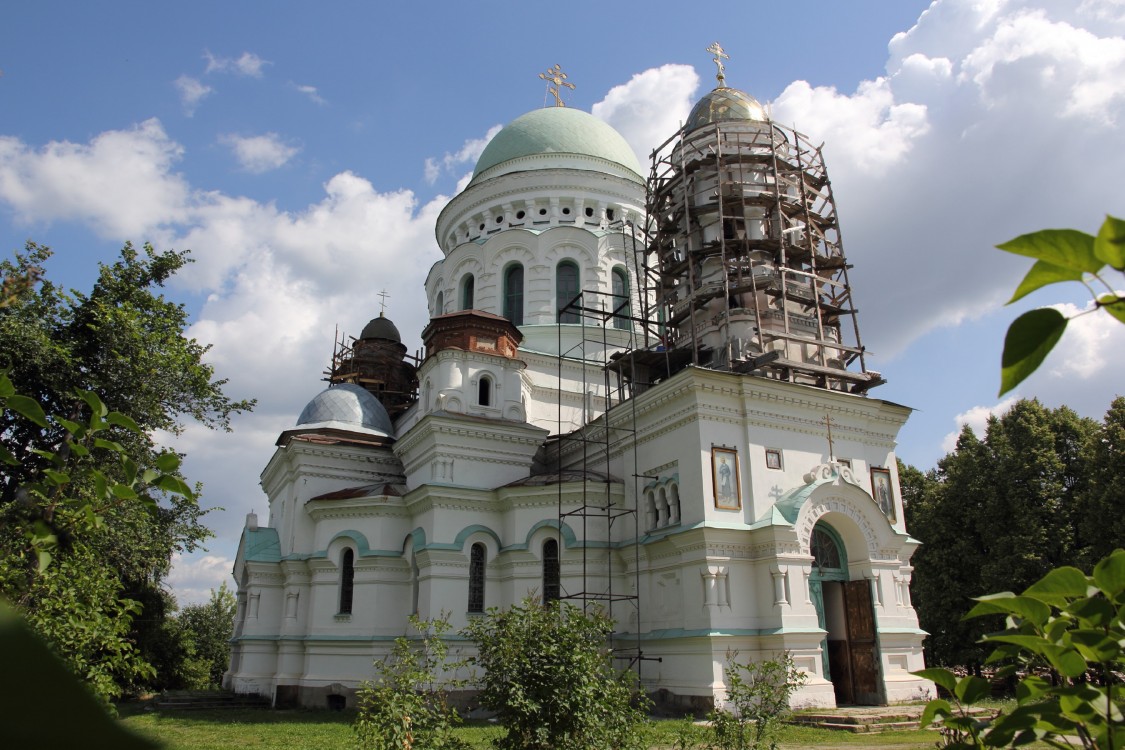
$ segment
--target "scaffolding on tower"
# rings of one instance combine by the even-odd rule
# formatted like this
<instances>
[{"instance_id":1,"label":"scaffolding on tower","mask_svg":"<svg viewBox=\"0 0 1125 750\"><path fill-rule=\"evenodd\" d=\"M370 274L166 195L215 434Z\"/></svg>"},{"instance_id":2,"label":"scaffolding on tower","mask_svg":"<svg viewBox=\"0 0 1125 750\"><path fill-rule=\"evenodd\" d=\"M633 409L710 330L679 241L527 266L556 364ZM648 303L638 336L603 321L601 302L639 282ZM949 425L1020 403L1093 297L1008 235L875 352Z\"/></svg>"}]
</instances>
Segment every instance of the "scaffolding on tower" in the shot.
<instances>
[{"instance_id":1,"label":"scaffolding on tower","mask_svg":"<svg viewBox=\"0 0 1125 750\"><path fill-rule=\"evenodd\" d=\"M879 373L867 369L857 321L833 193L820 146L814 146L805 135L765 119L716 120L691 129L685 127L653 152L646 211L653 223L649 248L657 271L651 292L657 308L665 314L669 347L689 351L693 364L860 394L884 381Z\"/></svg>"}]
</instances>

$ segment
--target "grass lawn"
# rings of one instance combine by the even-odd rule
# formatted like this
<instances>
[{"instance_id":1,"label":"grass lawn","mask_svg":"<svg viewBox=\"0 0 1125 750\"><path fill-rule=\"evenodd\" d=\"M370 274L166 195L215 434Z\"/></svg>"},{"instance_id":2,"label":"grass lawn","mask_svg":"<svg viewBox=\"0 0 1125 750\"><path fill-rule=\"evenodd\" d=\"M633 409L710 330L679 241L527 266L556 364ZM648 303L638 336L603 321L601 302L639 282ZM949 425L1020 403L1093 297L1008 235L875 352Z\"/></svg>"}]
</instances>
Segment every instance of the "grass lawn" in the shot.
<instances>
[{"instance_id":1,"label":"grass lawn","mask_svg":"<svg viewBox=\"0 0 1125 750\"><path fill-rule=\"evenodd\" d=\"M167 750L339 750L352 747L353 737L350 725L354 712L300 711L277 711L258 709L169 713L143 712L124 705L122 709L122 722L133 731L160 741ZM937 735L929 731L902 731L879 734L859 734L803 727L790 726L783 729L782 746L789 750L801 748L846 748L877 747L889 750L912 750L916 748L933 748ZM494 725L475 724L458 730L464 740L482 750L491 747L490 740L501 735L502 730ZM669 750L672 746L680 721L663 720L654 722L650 730L650 746L655 750Z\"/></svg>"}]
</instances>

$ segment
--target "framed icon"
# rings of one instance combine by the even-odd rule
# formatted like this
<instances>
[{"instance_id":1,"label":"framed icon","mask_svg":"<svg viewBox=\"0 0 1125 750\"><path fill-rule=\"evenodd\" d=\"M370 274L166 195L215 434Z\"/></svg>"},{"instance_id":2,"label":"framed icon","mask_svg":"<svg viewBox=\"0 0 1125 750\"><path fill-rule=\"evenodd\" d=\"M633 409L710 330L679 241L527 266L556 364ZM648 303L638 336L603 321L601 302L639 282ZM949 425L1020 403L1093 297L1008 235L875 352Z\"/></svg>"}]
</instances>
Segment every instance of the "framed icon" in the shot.
<instances>
[{"instance_id":1,"label":"framed icon","mask_svg":"<svg viewBox=\"0 0 1125 750\"><path fill-rule=\"evenodd\" d=\"M766 466L770 469L782 469L782 454L780 450L776 449L766 449L765 453L766 457Z\"/></svg>"},{"instance_id":2,"label":"framed icon","mask_svg":"<svg viewBox=\"0 0 1125 750\"><path fill-rule=\"evenodd\" d=\"M886 468L872 467L870 471L872 486L872 495L881 510L893 523L896 519L895 506L890 471Z\"/></svg>"},{"instance_id":3,"label":"framed icon","mask_svg":"<svg viewBox=\"0 0 1125 750\"><path fill-rule=\"evenodd\" d=\"M741 497L737 450L732 448L712 447L712 466L715 507L719 509L732 510L741 510Z\"/></svg>"}]
</instances>

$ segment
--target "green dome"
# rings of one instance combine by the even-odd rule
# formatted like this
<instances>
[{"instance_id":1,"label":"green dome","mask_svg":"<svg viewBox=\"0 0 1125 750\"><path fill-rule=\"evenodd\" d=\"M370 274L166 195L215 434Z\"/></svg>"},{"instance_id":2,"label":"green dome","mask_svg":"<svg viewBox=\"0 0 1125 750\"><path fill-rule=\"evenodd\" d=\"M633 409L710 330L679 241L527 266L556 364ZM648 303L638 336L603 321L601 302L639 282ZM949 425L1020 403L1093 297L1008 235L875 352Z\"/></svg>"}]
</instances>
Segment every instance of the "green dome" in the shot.
<instances>
[{"instance_id":1,"label":"green dome","mask_svg":"<svg viewBox=\"0 0 1125 750\"><path fill-rule=\"evenodd\" d=\"M750 121L767 122L768 117L764 108L757 100L740 90L724 87L718 87L707 94L694 106L688 117L684 132L690 132L702 126L720 121Z\"/></svg>"},{"instance_id":2,"label":"green dome","mask_svg":"<svg viewBox=\"0 0 1125 750\"><path fill-rule=\"evenodd\" d=\"M488 170L511 160L530 156L550 154L590 156L616 163L640 177L642 173L636 155L621 135L609 125L590 114L577 109L562 107L550 107L534 110L521 116L502 129L487 145L476 164L473 182Z\"/></svg>"}]
</instances>

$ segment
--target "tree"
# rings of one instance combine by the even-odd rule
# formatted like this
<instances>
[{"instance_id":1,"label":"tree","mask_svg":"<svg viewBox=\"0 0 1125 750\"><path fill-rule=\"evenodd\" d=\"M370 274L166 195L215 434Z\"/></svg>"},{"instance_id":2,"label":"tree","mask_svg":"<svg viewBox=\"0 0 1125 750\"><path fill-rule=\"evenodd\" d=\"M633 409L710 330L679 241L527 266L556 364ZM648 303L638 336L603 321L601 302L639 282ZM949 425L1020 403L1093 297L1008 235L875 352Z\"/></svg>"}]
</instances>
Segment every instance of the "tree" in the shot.
<instances>
[{"instance_id":1,"label":"tree","mask_svg":"<svg viewBox=\"0 0 1125 750\"><path fill-rule=\"evenodd\" d=\"M1118 396L1112 403L1099 427L1087 444L1085 454L1087 481L1079 491L1075 516L1079 564L1086 569L1111 552L1125 540L1125 516L1121 512L1125 505L1125 397Z\"/></svg>"},{"instance_id":2,"label":"tree","mask_svg":"<svg viewBox=\"0 0 1125 750\"><path fill-rule=\"evenodd\" d=\"M987 464L986 447L966 425L958 439L955 451L939 461L937 469L926 476L917 471L905 473L911 491L903 490L907 527L924 543L912 557L913 570L911 595L922 628L930 634L925 642L929 664L979 665L985 654L976 642L984 629L960 620L968 596L981 590L980 575L984 554L978 523L991 488L985 472Z\"/></svg>"},{"instance_id":3,"label":"tree","mask_svg":"<svg viewBox=\"0 0 1125 750\"><path fill-rule=\"evenodd\" d=\"M646 701L636 693L635 677L627 670L620 672L614 667L608 642L613 622L599 611L587 613L569 603L554 601L543 604L529 597L519 605L503 610L492 609L485 618L473 620L462 633L477 644L478 654L471 661L483 669L480 703L494 712L507 734L496 743L504 750L581 750L636 747L640 744Z\"/></svg>"},{"instance_id":4,"label":"tree","mask_svg":"<svg viewBox=\"0 0 1125 750\"><path fill-rule=\"evenodd\" d=\"M139 599L159 588L174 552L194 550L210 532L202 525L198 500L179 473L179 457L161 450L153 438L154 431L179 432L187 420L229 430L231 415L250 409L254 402L229 400L203 358L208 348L183 336L188 313L158 291L188 260L185 253L157 252L147 244L142 255L126 244L117 263L103 265L90 293L64 292L40 273L51 251L29 242L25 252L0 264L5 296L0 307L0 371L6 372L0 394L7 406L0 414L0 458L8 465L0 478L0 591L34 624L47 622L36 614L57 605L82 628L96 609L79 610L83 583L80 576L59 577L48 592L40 574L53 561L61 569L70 561L85 560L84 572L113 589L97 613L114 611L110 598L121 605L114 618L127 630ZM71 646L60 634L39 630L64 658ZM112 635L123 645L136 638L137 632ZM114 676L119 688L125 675L119 672Z\"/></svg>"},{"instance_id":5,"label":"tree","mask_svg":"<svg viewBox=\"0 0 1125 750\"><path fill-rule=\"evenodd\" d=\"M175 619L184 637L192 646L192 654L189 658L201 664L206 683L200 687L220 687L223 675L229 665L230 645L236 608L236 598L223 582L219 589L212 589L208 603L184 606Z\"/></svg>"},{"instance_id":6,"label":"tree","mask_svg":"<svg viewBox=\"0 0 1125 750\"><path fill-rule=\"evenodd\" d=\"M1001 418L990 419L983 441L965 426L954 451L940 460L933 474L902 472L908 528L925 543L913 556L912 594L922 628L931 634L925 641L930 663L978 667L988 653L978 640L997 623L981 620L963 621L961 617L971 597L983 591L1024 588L1055 567L1078 561L1077 519L1090 465L1087 446L1097 431L1097 423L1079 417L1069 408L1047 409L1034 400L1022 400Z\"/></svg>"}]
</instances>

